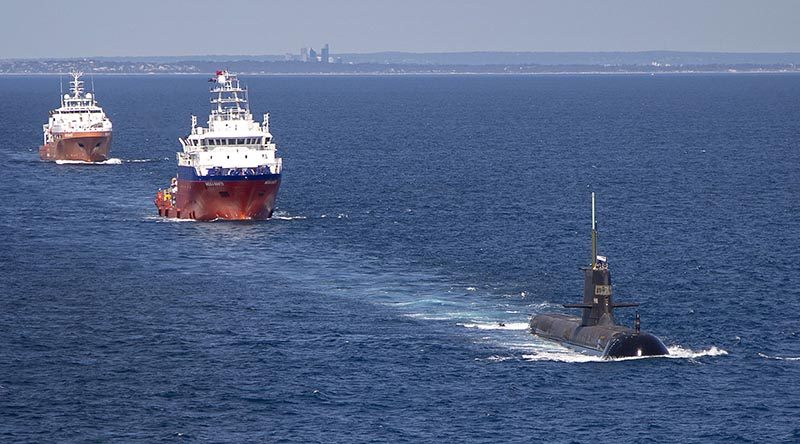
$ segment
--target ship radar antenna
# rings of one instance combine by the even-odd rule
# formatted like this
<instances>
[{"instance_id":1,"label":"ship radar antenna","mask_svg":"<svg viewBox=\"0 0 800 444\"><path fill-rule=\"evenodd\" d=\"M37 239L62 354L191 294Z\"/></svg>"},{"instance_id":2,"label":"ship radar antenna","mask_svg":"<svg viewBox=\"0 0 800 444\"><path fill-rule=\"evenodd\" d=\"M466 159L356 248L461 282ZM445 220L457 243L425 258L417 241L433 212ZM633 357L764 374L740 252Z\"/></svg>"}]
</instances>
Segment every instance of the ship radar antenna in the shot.
<instances>
[{"instance_id":1,"label":"ship radar antenna","mask_svg":"<svg viewBox=\"0 0 800 444\"><path fill-rule=\"evenodd\" d=\"M591 249L592 256L591 265L594 270L597 266L597 235L596 222L595 199L595 194L593 191L591 195L592 199L592 219L591 226L592 224L591 240L592 244Z\"/></svg>"},{"instance_id":2,"label":"ship radar antenna","mask_svg":"<svg viewBox=\"0 0 800 444\"><path fill-rule=\"evenodd\" d=\"M79 80L83 73L78 71L74 71L69 74L74 78L71 82L71 87L74 97L78 98L83 91L82 89L83 82Z\"/></svg>"}]
</instances>

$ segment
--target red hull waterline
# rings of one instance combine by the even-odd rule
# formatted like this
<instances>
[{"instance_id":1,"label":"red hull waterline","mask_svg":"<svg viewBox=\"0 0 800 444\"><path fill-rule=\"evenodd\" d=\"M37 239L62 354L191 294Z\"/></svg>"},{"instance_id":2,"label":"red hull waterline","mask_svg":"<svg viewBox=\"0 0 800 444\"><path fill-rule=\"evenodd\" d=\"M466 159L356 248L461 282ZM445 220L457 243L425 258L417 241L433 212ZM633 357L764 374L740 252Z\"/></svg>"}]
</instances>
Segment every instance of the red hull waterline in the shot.
<instances>
[{"instance_id":1,"label":"red hull waterline","mask_svg":"<svg viewBox=\"0 0 800 444\"><path fill-rule=\"evenodd\" d=\"M163 217L204 221L219 220L262 220L269 219L272 215L281 179L267 180L211 181L188 181L178 180L176 196L165 196L165 192L158 192L155 202L159 215Z\"/></svg>"},{"instance_id":2,"label":"red hull waterline","mask_svg":"<svg viewBox=\"0 0 800 444\"><path fill-rule=\"evenodd\" d=\"M39 148L40 159L47 161L71 161L94 162L102 162L108 160L108 155L111 147L112 137L112 132L85 132L79 133L66 134L59 136L57 135L55 140L44 145Z\"/></svg>"}]
</instances>

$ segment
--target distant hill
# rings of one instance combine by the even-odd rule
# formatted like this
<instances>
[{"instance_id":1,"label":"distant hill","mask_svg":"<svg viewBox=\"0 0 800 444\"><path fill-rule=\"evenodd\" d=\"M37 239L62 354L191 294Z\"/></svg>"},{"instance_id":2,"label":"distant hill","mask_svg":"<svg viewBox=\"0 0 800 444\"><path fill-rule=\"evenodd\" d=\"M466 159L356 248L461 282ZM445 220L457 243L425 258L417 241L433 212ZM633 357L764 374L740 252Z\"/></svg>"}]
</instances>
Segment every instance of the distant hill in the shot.
<instances>
[{"instance_id":1,"label":"distant hill","mask_svg":"<svg viewBox=\"0 0 800 444\"><path fill-rule=\"evenodd\" d=\"M435 64L436 65L451 64L476 65L509 64L568 65L649 65L654 63L677 65L737 65L748 64L755 65L800 64L800 53L729 53L707 52L644 51L642 52L470 52L436 53L383 52L359 54L355 53L335 54L344 60L356 63Z\"/></svg>"},{"instance_id":2,"label":"distant hill","mask_svg":"<svg viewBox=\"0 0 800 444\"><path fill-rule=\"evenodd\" d=\"M475 51L470 52L417 53L409 52L337 53L332 55L340 58L345 63L389 64L432 65L526 65L530 64L543 65L650 65L654 63L677 65L762 65L794 64L800 65L800 53L752 53L656 51L628 52L515 52ZM192 56L140 56L94 57L48 60L94 60L100 62L139 62L168 63L197 61L220 62L248 61L263 62L287 61L287 55L196 55ZM20 60L45 60L43 59L16 59Z\"/></svg>"}]
</instances>

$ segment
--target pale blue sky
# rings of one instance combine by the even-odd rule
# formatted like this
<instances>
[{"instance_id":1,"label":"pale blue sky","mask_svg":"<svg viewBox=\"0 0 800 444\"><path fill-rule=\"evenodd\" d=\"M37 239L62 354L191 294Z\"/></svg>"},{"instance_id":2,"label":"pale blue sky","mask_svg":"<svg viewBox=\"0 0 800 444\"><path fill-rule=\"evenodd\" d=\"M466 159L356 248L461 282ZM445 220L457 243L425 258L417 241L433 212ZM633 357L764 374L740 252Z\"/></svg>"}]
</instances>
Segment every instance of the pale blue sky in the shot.
<instances>
[{"instance_id":1,"label":"pale blue sky","mask_svg":"<svg viewBox=\"0 0 800 444\"><path fill-rule=\"evenodd\" d=\"M104 0L0 0L0 58L230 54L280 54L298 51L301 46L319 47L327 41L335 52L411 51L416 52L470 51L629 51L654 50L762 52L800 52L800 0L546 0L441 1L431 0L230 0L146 0L126 1Z\"/></svg>"}]
</instances>

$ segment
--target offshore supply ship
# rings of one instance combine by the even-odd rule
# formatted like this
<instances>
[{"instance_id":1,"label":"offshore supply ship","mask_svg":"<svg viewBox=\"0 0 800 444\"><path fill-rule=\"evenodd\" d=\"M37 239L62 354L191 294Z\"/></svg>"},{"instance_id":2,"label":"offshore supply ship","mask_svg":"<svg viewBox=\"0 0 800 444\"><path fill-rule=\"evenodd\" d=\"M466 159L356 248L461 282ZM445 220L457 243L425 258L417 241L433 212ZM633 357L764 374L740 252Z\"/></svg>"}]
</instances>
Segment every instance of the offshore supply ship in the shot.
<instances>
[{"instance_id":1,"label":"offshore supply ship","mask_svg":"<svg viewBox=\"0 0 800 444\"><path fill-rule=\"evenodd\" d=\"M112 140L112 123L98 104L93 92L84 92L83 83L80 79L82 73L73 71L70 83L70 94L64 94L61 98L61 106L51 111L48 123L43 126L44 142L39 151L41 160L52 161L102 162L107 160Z\"/></svg>"},{"instance_id":2,"label":"offshore supply ship","mask_svg":"<svg viewBox=\"0 0 800 444\"><path fill-rule=\"evenodd\" d=\"M164 217L207 221L219 219L229 220L266 219L271 218L281 180L282 159L276 156L276 147L269 129L269 113L264 114L262 123L254 121L249 108L247 89L240 86L237 76L227 71L218 71L210 81L215 83L211 90L213 107L206 128L197 125L197 116L191 116L192 125L190 135L179 139L184 150L177 153L178 170L169 187L158 191L155 202L159 215Z\"/></svg>"},{"instance_id":3,"label":"offshore supply ship","mask_svg":"<svg viewBox=\"0 0 800 444\"><path fill-rule=\"evenodd\" d=\"M605 358L613 358L666 355L670 353L659 338L640 329L640 318L637 311L633 329L617 324L613 312L613 308L628 307L637 307L639 303L614 303L610 272L606 258L597 254L597 233L595 215L595 196L592 192L592 259L591 266L584 269L584 292L583 303L575 304L564 304L564 308L579 308L583 310L582 317L553 313L536 315L530 320L530 328L532 333L541 337L583 350L598 354Z\"/></svg>"}]
</instances>

